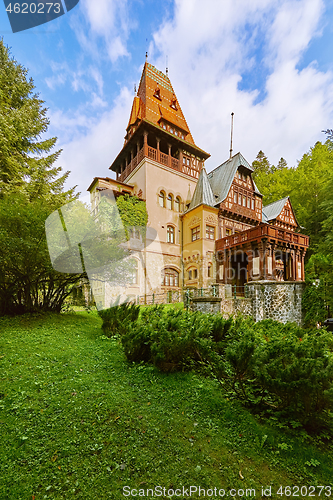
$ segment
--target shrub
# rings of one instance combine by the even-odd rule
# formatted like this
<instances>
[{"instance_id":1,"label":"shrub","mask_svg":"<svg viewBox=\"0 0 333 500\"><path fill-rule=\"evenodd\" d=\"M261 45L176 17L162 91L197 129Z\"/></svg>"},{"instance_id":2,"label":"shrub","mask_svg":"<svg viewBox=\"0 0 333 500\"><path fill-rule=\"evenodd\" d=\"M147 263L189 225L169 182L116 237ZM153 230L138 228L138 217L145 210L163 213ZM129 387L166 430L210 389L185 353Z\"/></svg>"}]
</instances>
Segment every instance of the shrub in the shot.
<instances>
[{"instance_id":1,"label":"shrub","mask_svg":"<svg viewBox=\"0 0 333 500\"><path fill-rule=\"evenodd\" d=\"M103 319L102 329L106 336L112 336L118 334L124 335L128 328L130 324L137 321L139 314L140 310L140 306L126 302L120 305L116 305L110 308L98 311L99 316Z\"/></svg>"},{"instance_id":2,"label":"shrub","mask_svg":"<svg viewBox=\"0 0 333 500\"><path fill-rule=\"evenodd\" d=\"M291 412L305 424L315 420L317 415L332 407L333 399L333 366L332 357L328 350L327 334L314 333L308 334L303 331L297 332L304 337L298 337L293 332L288 335L277 335L266 340L256 352L254 370L257 384L264 390L268 391L273 402L277 409L287 409Z\"/></svg>"},{"instance_id":3,"label":"shrub","mask_svg":"<svg viewBox=\"0 0 333 500\"><path fill-rule=\"evenodd\" d=\"M206 355L215 375L226 388L244 401L256 406L270 408L283 415L302 422L302 424L313 428L324 415L333 405L333 363L331 351L332 341L330 334L320 332L316 329L310 330L305 330L292 323L284 325L272 320L266 320L255 324L247 320L236 320L234 324L229 331L229 339L224 351L216 349Z\"/></svg>"},{"instance_id":4,"label":"shrub","mask_svg":"<svg viewBox=\"0 0 333 500\"><path fill-rule=\"evenodd\" d=\"M305 330L292 323L284 325L270 319L256 323L251 319L233 318L225 319L219 315L215 316L155 306L143 310L138 321L130 323L121 339L127 359L131 361L152 363L163 371L183 370L205 364L225 390L237 397L257 411L265 408L272 411L287 422L297 421L312 429L328 415L327 411L333 406L333 379L332 336L326 332L322 333L316 329Z\"/></svg>"},{"instance_id":5,"label":"shrub","mask_svg":"<svg viewBox=\"0 0 333 500\"><path fill-rule=\"evenodd\" d=\"M201 360L201 343L205 341L210 341L210 317L201 313L193 313L180 310L165 310L163 306L156 306L144 311L140 319L136 324L132 324L128 331L122 338L122 342L126 357L131 361L149 361L163 371L172 371L187 368Z\"/></svg>"}]
</instances>

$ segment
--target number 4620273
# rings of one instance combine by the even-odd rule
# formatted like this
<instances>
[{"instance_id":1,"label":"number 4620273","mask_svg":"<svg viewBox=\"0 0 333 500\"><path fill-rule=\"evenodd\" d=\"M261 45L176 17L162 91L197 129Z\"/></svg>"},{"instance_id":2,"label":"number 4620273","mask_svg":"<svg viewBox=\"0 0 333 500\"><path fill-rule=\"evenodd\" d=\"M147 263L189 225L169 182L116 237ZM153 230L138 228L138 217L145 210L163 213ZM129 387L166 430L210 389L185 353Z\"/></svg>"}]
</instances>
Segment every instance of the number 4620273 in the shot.
<instances>
[{"instance_id":1,"label":"number 4620273","mask_svg":"<svg viewBox=\"0 0 333 500\"><path fill-rule=\"evenodd\" d=\"M7 12L11 14L36 14L34 13L41 14L48 14L51 12L58 14L61 12L61 3L21 3L23 4L17 3L13 4L13 8L10 2L6 9Z\"/></svg>"}]
</instances>

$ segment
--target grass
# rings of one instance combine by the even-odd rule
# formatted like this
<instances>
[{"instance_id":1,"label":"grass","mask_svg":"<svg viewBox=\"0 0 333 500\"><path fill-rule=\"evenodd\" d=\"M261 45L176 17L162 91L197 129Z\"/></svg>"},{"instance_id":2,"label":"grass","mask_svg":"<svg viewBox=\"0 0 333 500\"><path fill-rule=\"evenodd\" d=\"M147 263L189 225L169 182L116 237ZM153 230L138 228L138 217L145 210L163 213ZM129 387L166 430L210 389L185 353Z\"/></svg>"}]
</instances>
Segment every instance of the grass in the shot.
<instances>
[{"instance_id":1,"label":"grass","mask_svg":"<svg viewBox=\"0 0 333 500\"><path fill-rule=\"evenodd\" d=\"M214 380L206 379L195 373L161 374L154 367L127 363L118 340L104 337L101 330L101 321L97 313L78 312L70 314L3 318L0 322L0 469L0 500L79 499L123 499L123 486L144 490L158 486L174 489L195 485L207 488L246 490L255 487L257 498L261 498L261 487L272 486L272 498L287 498L276 493L280 485L331 485L332 448L326 444L325 450L308 443L305 436L292 434L258 421L236 401L228 400ZM169 498L166 493L158 498Z\"/></svg>"}]
</instances>

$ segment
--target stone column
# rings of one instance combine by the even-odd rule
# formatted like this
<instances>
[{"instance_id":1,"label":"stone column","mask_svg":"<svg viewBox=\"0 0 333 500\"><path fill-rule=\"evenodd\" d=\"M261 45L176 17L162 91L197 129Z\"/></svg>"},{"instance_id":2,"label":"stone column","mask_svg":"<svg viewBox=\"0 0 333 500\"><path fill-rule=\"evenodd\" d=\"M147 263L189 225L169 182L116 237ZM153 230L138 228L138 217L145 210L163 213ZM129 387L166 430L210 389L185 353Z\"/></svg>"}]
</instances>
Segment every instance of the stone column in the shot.
<instances>
[{"instance_id":1,"label":"stone column","mask_svg":"<svg viewBox=\"0 0 333 500\"><path fill-rule=\"evenodd\" d=\"M137 156L139 154L140 148L140 143L141 142L137 141Z\"/></svg>"}]
</instances>

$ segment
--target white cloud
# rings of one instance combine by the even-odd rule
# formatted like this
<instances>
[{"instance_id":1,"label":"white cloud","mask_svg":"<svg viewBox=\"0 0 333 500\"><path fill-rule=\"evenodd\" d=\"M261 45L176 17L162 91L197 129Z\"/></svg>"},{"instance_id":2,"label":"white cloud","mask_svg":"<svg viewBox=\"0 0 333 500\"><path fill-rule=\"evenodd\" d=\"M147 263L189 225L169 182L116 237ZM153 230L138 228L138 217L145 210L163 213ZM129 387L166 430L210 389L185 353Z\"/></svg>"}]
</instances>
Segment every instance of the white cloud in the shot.
<instances>
[{"instance_id":1,"label":"white cloud","mask_svg":"<svg viewBox=\"0 0 333 500\"><path fill-rule=\"evenodd\" d=\"M71 85L70 86L75 93L82 91L88 94L84 106L86 108L96 108L99 106L103 109L107 104L104 99L104 84L103 75L97 67L92 65L84 65L81 61L77 61L76 68L70 68L67 62L59 63L51 60L50 65L52 71L52 75L45 78L45 81L49 89L54 90L59 87Z\"/></svg>"},{"instance_id":2,"label":"white cloud","mask_svg":"<svg viewBox=\"0 0 333 500\"><path fill-rule=\"evenodd\" d=\"M127 88L123 88L117 99L113 104L113 108L105 111L99 119L93 120L84 113L71 117L67 114L57 113L51 116L52 127L63 127L62 137L67 137L67 130L71 138L73 134L73 129L76 130L75 136L66 142L59 143L58 147L63 148L63 152L58 161L58 165L62 166L64 171L70 170L71 174L67 182L68 187L77 185L83 196L94 177L113 177L113 173L108 169L111 163L119 152L119 145L123 144L125 131L129 116L129 112L132 103L133 95ZM80 132L80 127L84 127L84 133Z\"/></svg>"},{"instance_id":3,"label":"white cloud","mask_svg":"<svg viewBox=\"0 0 333 500\"><path fill-rule=\"evenodd\" d=\"M308 45L311 40L319 31L320 27L318 23L324 9L323 4L321 0L305 1L295 0L293 1L284 1L278 9L274 20L270 29L270 37L268 41L268 46L270 55L267 59L275 61L275 65L280 64L290 59L297 61L304 50Z\"/></svg>"},{"instance_id":4,"label":"white cloud","mask_svg":"<svg viewBox=\"0 0 333 500\"><path fill-rule=\"evenodd\" d=\"M277 164L281 156L285 157L289 165L293 166L316 141L326 139L321 130L331 127L333 115L333 74L319 70L315 62L302 69L297 68L305 50L322 25L323 0L225 0L221 2L210 0L176 0L174 18L166 22L154 33L149 52L149 61L163 71L165 67L165 56L168 55L169 75L191 131L198 146L213 155L207 162L207 170L214 168L228 158L230 143L230 112L235 112L234 141L234 153L240 150L251 163L261 148L266 153L271 163ZM103 92L104 86L102 72L92 65L82 73L76 70L80 82L89 74L91 89L90 110L83 106L74 113L54 113L51 117L51 125L65 132L60 135L67 138L59 145L65 149L58 163L72 172L68 185L79 184L80 191L85 191L94 176L112 176L108 168L121 149L133 96L127 87L122 89L112 105L108 109ZM108 39L107 32L108 22L111 28L119 17L116 11L120 4L112 2L114 9L105 15L106 2L102 0L100 9L92 14L91 9L86 12L95 35L115 44L118 36ZM257 89L254 83L249 90L240 90L244 73L255 81L257 72L266 75L262 89ZM121 41L125 39L120 36L120 44L108 57L114 58L121 53ZM126 32L126 16L122 13L125 25L120 31ZM76 81L72 74L70 81Z\"/></svg>"},{"instance_id":5,"label":"white cloud","mask_svg":"<svg viewBox=\"0 0 333 500\"><path fill-rule=\"evenodd\" d=\"M76 34L78 40L84 50L98 58L104 59L103 53L108 54L110 60L114 63L120 58L129 55L126 45L131 27L131 23L128 16L128 0L100 0L96 1L86 0L82 0L80 4L80 12L83 16L85 23L79 13L73 17L71 24ZM102 39L106 49L101 50L99 43ZM88 30L83 29L83 24L88 26Z\"/></svg>"},{"instance_id":6,"label":"white cloud","mask_svg":"<svg viewBox=\"0 0 333 500\"><path fill-rule=\"evenodd\" d=\"M313 64L302 70L296 69L303 54L312 39L318 34L324 9L322 0L254 0L250 2L243 0L207 1L203 4L200 0L177 0L174 19L165 23L154 35L150 49L151 61L160 69L164 69L165 54L168 54L170 77L190 128L198 145L212 154L212 158L206 163L209 171L228 157L230 137L230 112L235 112L234 152L241 150L251 163L259 150L263 149L272 163L277 163L280 157L284 156L292 167L316 140L325 139L321 131L332 121L333 103L333 77L331 73L323 73ZM250 70L253 77L264 70L266 76L264 99L257 103L258 93L256 89L248 91L238 89L243 75ZM255 52L260 34L263 54L260 61L255 61Z\"/></svg>"}]
</instances>

